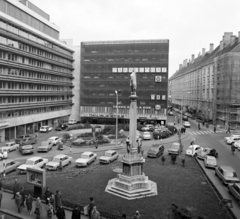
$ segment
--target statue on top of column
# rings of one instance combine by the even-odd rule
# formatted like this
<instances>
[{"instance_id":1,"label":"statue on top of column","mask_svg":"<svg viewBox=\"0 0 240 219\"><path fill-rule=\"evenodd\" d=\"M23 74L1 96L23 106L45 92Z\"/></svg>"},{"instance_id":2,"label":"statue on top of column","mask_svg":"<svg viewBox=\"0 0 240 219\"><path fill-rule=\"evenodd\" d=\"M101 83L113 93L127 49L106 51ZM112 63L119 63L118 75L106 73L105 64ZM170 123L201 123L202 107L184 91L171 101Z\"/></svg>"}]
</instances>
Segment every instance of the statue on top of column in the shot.
<instances>
[{"instance_id":1,"label":"statue on top of column","mask_svg":"<svg viewBox=\"0 0 240 219\"><path fill-rule=\"evenodd\" d=\"M136 73L137 72L133 71L130 76L132 78L130 80L131 92L135 93L137 88Z\"/></svg>"}]
</instances>

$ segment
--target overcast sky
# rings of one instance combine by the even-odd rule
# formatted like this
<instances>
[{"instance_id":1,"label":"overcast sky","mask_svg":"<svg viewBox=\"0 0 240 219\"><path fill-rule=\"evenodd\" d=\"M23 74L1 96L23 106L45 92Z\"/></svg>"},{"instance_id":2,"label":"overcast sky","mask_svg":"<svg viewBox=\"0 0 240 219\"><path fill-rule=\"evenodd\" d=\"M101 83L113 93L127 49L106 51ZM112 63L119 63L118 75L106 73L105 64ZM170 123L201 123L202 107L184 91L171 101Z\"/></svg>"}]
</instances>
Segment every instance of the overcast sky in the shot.
<instances>
[{"instance_id":1,"label":"overcast sky","mask_svg":"<svg viewBox=\"0 0 240 219\"><path fill-rule=\"evenodd\" d=\"M169 77L179 68L179 64L185 59L190 59L192 53L196 56L204 47L208 52L210 43L214 43L215 49L222 38L224 32L233 32L234 35L238 35L238 31L240 31L240 0L29 0L50 15L50 20L60 27L60 39L74 39L74 45L79 45L81 41L129 40L146 39L170 39L169 62Z\"/></svg>"}]
</instances>

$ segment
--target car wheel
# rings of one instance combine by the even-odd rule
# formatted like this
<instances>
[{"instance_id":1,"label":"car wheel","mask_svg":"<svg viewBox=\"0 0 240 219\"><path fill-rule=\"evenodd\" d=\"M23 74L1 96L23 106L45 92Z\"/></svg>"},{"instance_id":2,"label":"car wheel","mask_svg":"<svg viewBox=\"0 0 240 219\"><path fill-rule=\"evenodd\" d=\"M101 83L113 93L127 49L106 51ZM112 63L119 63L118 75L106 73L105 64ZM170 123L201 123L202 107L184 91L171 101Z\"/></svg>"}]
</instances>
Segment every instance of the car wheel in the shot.
<instances>
[{"instance_id":1,"label":"car wheel","mask_svg":"<svg viewBox=\"0 0 240 219\"><path fill-rule=\"evenodd\" d=\"M221 177L222 184L225 185L224 182L224 181Z\"/></svg>"}]
</instances>

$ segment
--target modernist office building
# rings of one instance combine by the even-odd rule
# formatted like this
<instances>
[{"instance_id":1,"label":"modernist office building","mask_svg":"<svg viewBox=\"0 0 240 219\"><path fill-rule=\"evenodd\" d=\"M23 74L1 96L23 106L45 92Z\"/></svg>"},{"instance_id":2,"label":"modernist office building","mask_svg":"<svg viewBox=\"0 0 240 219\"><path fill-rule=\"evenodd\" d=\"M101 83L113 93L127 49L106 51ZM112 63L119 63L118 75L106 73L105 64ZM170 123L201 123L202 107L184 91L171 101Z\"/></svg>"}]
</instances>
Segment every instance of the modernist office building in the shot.
<instances>
[{"instance_id":1,"label":"modernist office building","mask_svg":"<svg viewBox=\"0 0 240 219\"><path fill-rule=\"evenodd\" d=\"M128 121L130 98L130 75L134 69L137 73L137 92L138 98L137 102L138 108L138 119L142 121L149 120L164 124L166 120L167 97L168 87L168 74L169 40L137 40L133 41L117 41L95 42L81 42L81 73L80 114L82 119L86 119L93 123L114 123L116 115L116 91L120 90L121 92L118 97L119 101L118 110L120 121Z\"/></svg>"},{"instance_id":2,"label":"modernist office building","mask_svg":"<svg viewBox=\"0 0 240 219\"><path fill-rule=\"evenodd\" d=\"M172 104L177 107L186 106L196 112L200 116L207 120L213 120L213 124L228 125L235 128L240 128L240 65L239 67L240 57L240 32L238 32L238 36L234 36L232 32L225 32L222 39L216 49L213 48L213 44L210 44L209 51L206 52L203 47L202 52L196 59L193 54L191 60L184 60L183 65L181 64L179 69L169 80L169 99Z\"/></svg>"},{"instance_id":3,"label":"modernist office building","mask_svg":"<svg viewBox=\"0 0 240 219\"><path fill-rule=\"evenodd\" d=\"M22 134L35 132L42 125L56 126L60 120L67 120L71 113L72 99L72 92L73 50L68 46L59 40L59 27L50 22L49 15L44 12L28 1L4 0L0 0L0 140L5 141L13 139L17 136Z\"/></svg>"}]
</instances>

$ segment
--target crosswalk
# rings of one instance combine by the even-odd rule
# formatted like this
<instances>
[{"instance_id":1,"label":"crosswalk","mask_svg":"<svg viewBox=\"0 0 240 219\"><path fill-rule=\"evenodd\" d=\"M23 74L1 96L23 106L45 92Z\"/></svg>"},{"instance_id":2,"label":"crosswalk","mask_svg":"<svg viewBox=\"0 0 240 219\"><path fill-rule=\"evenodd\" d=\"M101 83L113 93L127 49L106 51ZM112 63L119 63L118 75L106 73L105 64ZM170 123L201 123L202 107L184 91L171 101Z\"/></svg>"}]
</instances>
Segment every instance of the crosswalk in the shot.
<instances>
[{"instance_id":1,"label":"crosswalk","mask_svg":"<svg viewBox=\"0 0 240 219\"><path fill-rule=\"evenodd\" d=\"M188 133L191 135L201 135L208 134L212 134L215 132L212 130L199 131L201 130L197 131L193 131ZM217 130L216 133L222 133L225 131L223 130Z\"/></svg>"}]
</instances>

